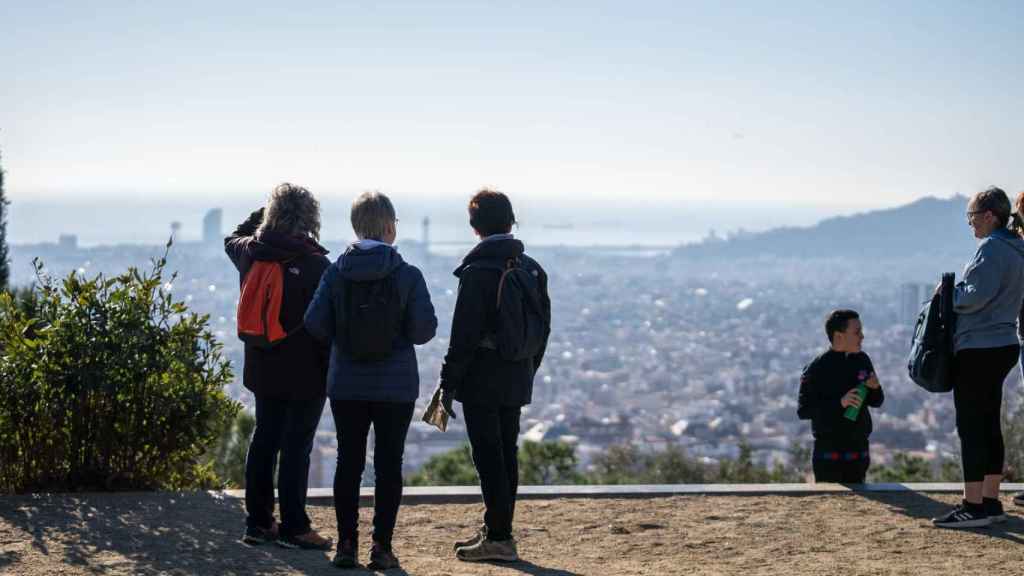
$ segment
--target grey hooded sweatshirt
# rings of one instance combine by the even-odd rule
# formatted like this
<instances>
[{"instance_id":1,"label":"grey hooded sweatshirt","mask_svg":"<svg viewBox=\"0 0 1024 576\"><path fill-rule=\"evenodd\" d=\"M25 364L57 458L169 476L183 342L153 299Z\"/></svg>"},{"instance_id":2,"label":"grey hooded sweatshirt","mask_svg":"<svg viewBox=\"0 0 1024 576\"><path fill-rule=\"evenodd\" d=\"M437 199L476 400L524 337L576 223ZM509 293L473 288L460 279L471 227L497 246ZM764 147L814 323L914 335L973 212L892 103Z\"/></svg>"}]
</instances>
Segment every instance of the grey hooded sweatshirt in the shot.
<instances>
[{"instance_id":1,"label":"grey hooded sweatshirt","mask_svg":"<svg viewBox=\"0 0 1024 576\"><path fill-rule=\"evenodd\" d=\"M965 269L962 281L956 285L954 293L954 309L958 316L954 340L955 352L966 349L997 348L1018 344L1017 323L1024 300L1024 241L1006 229L997 229L989 236L981 240L975 256Z\"/></svg>"}]
</instances>

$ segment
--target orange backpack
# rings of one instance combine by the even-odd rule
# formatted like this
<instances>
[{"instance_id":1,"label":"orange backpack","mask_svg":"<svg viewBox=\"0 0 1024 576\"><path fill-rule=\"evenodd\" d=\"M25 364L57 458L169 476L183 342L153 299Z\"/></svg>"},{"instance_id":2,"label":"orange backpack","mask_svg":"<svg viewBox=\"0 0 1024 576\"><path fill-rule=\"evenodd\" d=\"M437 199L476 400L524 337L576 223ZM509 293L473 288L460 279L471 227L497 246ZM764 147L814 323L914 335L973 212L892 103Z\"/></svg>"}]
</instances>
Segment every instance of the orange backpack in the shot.
<instances>
[{"instance_id":1,"label":"orange backpack","mask_svg":"<svg viewBox=\"0 0 1024 576\"><path fill-rule=\"evenodd\" d=\"M245 342L260 348L272 348L288 336L288 331L281 325L280 316L284 280L283 263L270 261L254 261L242 282L241 293L237 309L237 329L239 338Z\"/></svg>"}]
</instances>

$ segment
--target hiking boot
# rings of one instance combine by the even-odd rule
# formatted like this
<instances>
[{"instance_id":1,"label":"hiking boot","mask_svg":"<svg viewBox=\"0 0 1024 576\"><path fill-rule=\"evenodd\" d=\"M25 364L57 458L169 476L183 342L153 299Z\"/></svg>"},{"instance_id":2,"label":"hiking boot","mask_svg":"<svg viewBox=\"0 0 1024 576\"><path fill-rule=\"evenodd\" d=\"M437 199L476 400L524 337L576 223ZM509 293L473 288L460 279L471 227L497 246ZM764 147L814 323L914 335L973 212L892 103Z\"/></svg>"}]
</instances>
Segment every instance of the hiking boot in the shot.
<instances>
[{"instance_id":1,"label":"hiking boot","mask_svg":"<svg viewBox=\"0 0 1024 576\"><path fill-rule=\"evenodd\" d=\"M475 546L485 539L487 535L487 526L482 524L475 534L470 539L454 542L453 551L457 551L461 548Z\"/></svg>"},{"instance_id":2,"label":"hiking boot","mask_svg":"<svg viewBox=\"0 0 1024 576\"><path fill-rule=\"evenodd\" d=\"M459 560L467 562L485 562L490 561L511 562L515 562L519 559L515 540L511 538L509 540L499 541L484 539L474 545L466 547L460 548L456 551L456 556Z\"/></svg>"},{"instance_id":3,"label":"hiking boot","mask_svg":"<svg viewBox=\"0 0 1024 576\"><path fill-rule=\"evenodd\" d=\"M1000 500L996 498L984 498L983 503L986 515L991 519L992 523L1004 523L1008 521L1008 517L1005 512L1002 504Z\"/></svg>"},{"instance_id":4,"label":"hiking boot","mask_svg":"<svg viewBox=\"0 0 1024 576\"><path fill-rule=\"evenodd\" d=\"M358 568L357 558L358 550L356 540L344 540L339 544L338 549L331 563L336 567L346 569Z\"/></svg>"},{"instance_id":5,"label":"hiking boot","mask_svg":"<svg viewBox=\"0 0 1024 576\"><path fill-rule=\"evenodd\" d=\"M242 542L253 546L266 544L277 540L279 536L279 524L275 521L273 521L270 528L264 528L253 526L247 526L246 530L242 538Z\"/></svg>"},{"instance_id":6,"label":"hiking boot","mask_svg":"<svg viewBox=\"0 0 1024 576\"><path fill-rule=\"evenodd\" d=\"M381 570L387 570L399 567L399 560L392 550L391 546L386 546L377 542L374 542L371 549L369 560L368 569L376 571Z\"/></svg>"},{"instance_id":7,"label":"hiking boot","mask_svg":"<svg viewBox=\"0 0 1024 576\"><path fill-rule=\"evenodd\" d=\"M1018 506L1024 506L1024 492L1022 492L1015 495L1014 495L1013 499L1013 503Z\"/></svg>"},{"instance_id":8,"label":"hiking boot","mask_svg":"<svg viewBox=\"0 0 1024 576\"><path fill-rule=\"evenodd\" d=\"M983 505L971 505L965 501L944 516L933 519L933 523L936 527L958 529L987 527L991 525L992 521L985 513Z\"/></svg>"},{"instance_id":9,"label":"hiking boot","mask_svg":"<svg viewBox=\"0 0 1024 576\"><path fill-rule=\"evenodd\" d=\"M333 545L333 540L321 536L312 529L302 535L283 536L277 540L277 544L284 548L292 549L315 550L329 551Z\"/></svg>"}]
</instances>

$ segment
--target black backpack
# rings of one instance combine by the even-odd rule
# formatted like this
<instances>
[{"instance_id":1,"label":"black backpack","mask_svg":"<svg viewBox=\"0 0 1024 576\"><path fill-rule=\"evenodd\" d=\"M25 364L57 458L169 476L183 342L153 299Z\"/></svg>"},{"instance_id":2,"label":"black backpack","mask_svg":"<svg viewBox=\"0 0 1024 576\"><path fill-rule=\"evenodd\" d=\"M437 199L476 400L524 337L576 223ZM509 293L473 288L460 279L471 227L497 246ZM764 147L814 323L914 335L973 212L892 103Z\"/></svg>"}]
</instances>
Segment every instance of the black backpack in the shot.
<instances>
[{"instance_id":1,"label":"black backpack","mask_svg":"<svg viewBox=\"0 0 1024 576\"><path fill-rule=\"evenodd\" d=\"M947 273L942 276L941 288L921 310L913 335L908 366L909 377L917 384L929 392L941 393L951 391L954 385L953 366L953 339L956 321L953 306L954 273Z\"/></svg>"},{"instance_id":2,"label":"black backpack","mask_svg":"<svg viewBox=\"0 0 1024 576\"><path fill-rule=\"evenodd\" d=\"M497 265L493 267L501 272L497 293L497 326L495 332L491 338L495 348L502 358L509 361L519 361L537 356L545 348L550 329L550 312L542 303L539 283L538 272L524 268L519 258L509 258L504 267Z\"/></svg>"},{"instance_id":3,"label":"black backpack","mask_svg":"<svg viewBox=\"0 0 1024 576\"><path fill-rule=\"evenodd\" d=\"M365 363L385 360L391 355L394 341L400 333L402 321L403 307L395 278L397 274L393 273L386 278L369 281L361 281L343 280L344 288L344 297L340 303L344 314L339 314L338 336L343 344L343 348L355 362Z\"/></svg>"}]
</instances>

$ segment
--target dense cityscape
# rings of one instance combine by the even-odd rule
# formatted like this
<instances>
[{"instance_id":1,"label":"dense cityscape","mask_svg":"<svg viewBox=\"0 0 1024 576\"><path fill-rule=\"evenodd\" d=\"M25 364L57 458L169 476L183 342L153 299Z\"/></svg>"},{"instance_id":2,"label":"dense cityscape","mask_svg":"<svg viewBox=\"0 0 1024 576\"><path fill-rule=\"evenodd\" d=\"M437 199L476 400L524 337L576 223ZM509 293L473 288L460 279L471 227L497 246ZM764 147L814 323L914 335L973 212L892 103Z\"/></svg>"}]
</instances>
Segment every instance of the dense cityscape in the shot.
<instances>
[{"instance_id":1,"label":"dense cityscape","mask_svg":"<svg viewBox=\"0 0 1024 576\"><path fill-rule=\"evenodd\" d=\"M865 344L886 390L886 404L874 413L873 457L883 463L893 450L912 451L928 458L956 453L952 399L919 391L906 376L906 355L917 310L928 293L928 278L907 278L899 261L866 263L847 259L752 258L723 261L691 260L662 249L541 247L529 250L549 271L553 313L553 331L546 358L537 377L533 404L523 410L523 439L574 442L583 466L608 446L629 442L655 451L673 443L708 461L737 455L741 441L751 446L759 463L786 462L793 444L810 443L809 426L796 418L796 391L802 366L827 346L821 320L834 307L852 307L862 312L867 336ZM229 395L251 408L252 400L239 381L243 350L234 332L239 277L222 251L223 224L219 211L211 211L204 222L205 240L198 242L177 242L170 248L168 269L178 274L164 286L197 312L210 315L210 324L235 368L236 378ZM430 246L426 221L422 240L399 243L404 258L424 271L439 320L438 337L419 349L421 393L417 412L421 412L434 388L446 348L458 280L451 273L468 245ZM146 266L164 247L136 245L82 248L70 233L52 244L12 245L13 283L24 286L35 280L31 260L39 257L49 275L60 276L75 270L86 275L118 273L130 266ZM409 434L405 467L413 472L431 456L459 446L466 438L459 419L444 434L416 420ZM329 486L332 480L337 446L329 408L322 418L310 481L313 486ZM334 259L345 243L327 242Z\"/></svg>"}]
</instances>

